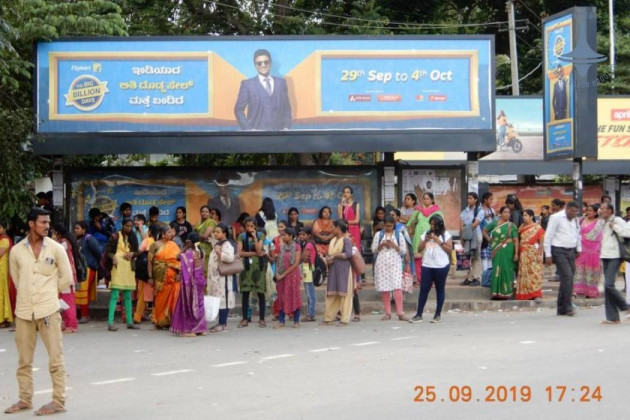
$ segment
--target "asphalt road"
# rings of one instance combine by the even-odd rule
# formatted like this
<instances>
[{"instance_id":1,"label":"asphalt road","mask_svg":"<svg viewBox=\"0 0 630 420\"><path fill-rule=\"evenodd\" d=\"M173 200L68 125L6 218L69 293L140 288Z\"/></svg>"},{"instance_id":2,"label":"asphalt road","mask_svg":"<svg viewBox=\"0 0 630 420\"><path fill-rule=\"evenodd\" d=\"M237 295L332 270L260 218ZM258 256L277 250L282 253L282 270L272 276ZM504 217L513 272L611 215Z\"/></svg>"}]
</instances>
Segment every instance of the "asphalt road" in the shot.
<instances>
[{"instance_id":1,"label":"asphalt road","mask_svg":"<svg viewBox=\"0 0 630 420\"><path fill-rule=\"evenodd\" d=\"M376 316L366 316L362 322L345 327L328 327L305 322L300 329L261 329L255 324L237 330L235 318L230 320L230 331L196 338L181 338L143 325L140 331L122 329L115 333L107 332L105 322L92 323L64 339L68 378L68 412L59 418L70 419L253 419L460 419L558 419L627 418L627 356L630 343L630 321L617 326L600 326L604 308L581 309L575 318L558 317L552 308L529 312L444 313L440 324L429 324L430 314L422 325L393 321L383 322ZM3 408L16 400L17 390L15 375L17 356L11 332L0 330L0 403ZM50 387L45 350L39 341L34 371L36 408L49 400ZM548 402L546 387L567 386L562 402L559 388L553 388L552 402ZM588 387L589 402L578 401L587 390L579 387ZM32 413L12 415L15 419L32 417ZM597 386L602 392L598 402ZM424 402L413 402L417 396Z\"/></svg>"}]
</instances>

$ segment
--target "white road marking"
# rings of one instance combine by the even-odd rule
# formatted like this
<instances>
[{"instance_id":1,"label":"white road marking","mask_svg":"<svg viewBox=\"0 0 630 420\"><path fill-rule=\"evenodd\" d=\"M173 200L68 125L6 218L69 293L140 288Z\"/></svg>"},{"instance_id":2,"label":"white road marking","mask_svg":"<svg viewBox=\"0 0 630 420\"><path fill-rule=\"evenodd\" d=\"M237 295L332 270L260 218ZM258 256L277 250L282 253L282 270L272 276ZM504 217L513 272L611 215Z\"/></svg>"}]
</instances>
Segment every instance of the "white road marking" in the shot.
<instances>
[{"instance_id":1,"label":"white road marking","mask_svg":"<svg viewBox=\"0 0 630 420\"><path fill-rule=\"evenodd\" d=\"M535 341L521 341L518 343L523 344L531 344L537 342Z\"/></svg>"},{"instance_id":2,"label":"white road marking","mask_svg":"<svg viewBox=\"0 0 630 420\"><path fill-rule=\"evenodd\" d=\"M231 362L220 364L212 365L211 367L217 368L233 366L238 365L245 364L248 362L246 361L234 361L236 362Z\"/></svg>"},{"instance_id":3,"label":"white road marking","mask_svg":"<svg viewBox=\"0 0 630 420\"><path fill-rule=\"evenodd\" d=\"M415 338L417 338L417 336L406 336L402 337L392 338L391 341L398 341L407 340Z\"/></svg>"},{"instance_id":4,"label":"white road marking","mask_svg":"<svg viewBox=\"0 0 630 420\"><path fill-rule=\"evenodd\" d=\"M377 341L372 341L374 342L367 342L351 344L354 346L365 346L379 344L381 343Z\"/></svg>"},{"instance_id":5,"label":"white road marking","mask_svg":"<svg viewBox=\"0 0 630 420\"><path fill-rule=\"evenodd\" d=\"M316 353L330 351L338 350L341 348L339 347L327 347L329 348L325 348L310 350L310 352Z\"/></svg>"},{"instance_id":6,"label":"white road marking","mask_svg":"<svg viewBox=\"0 0 630 420\"><path fill-rule=\"evenodd\" d=\"M155 373L150 374L153 376L165 376L183 373L193 372L193 369L183 369L181 370L170 371Z\"/></svg>"},{"instance_id":7,"label":"white road marking","mask_svg":"<svg viewBox=\"0 0 630 420\"><path fill-rule=\"evenodd\" d=\"M278 359L291 357L296 355L294 354L281 354L279 355L269 356L261 358L259 362L260 363L264 362L265 361Z\"/></svg>"},{"instance_id":8,"label":"white road marking","mask_svg":"<svg viewBox=\"0 0 630 420\"><path fill-rule=\"evenodd\" d=\"M32 394L37 395L52 393L54 391L51 389L48 389L44 390L36 391ZM74 389L71 387L66 387L66 391Z\"/></svg>"},{"instance_id":9,"label":"white road marking","mask_svg":"<svg viewBox=\"0 0 630 420\"><path fill-rule=\"evenodd\" d=\"M91 385L103 385L119 383L133 381L136 379L134 378L121 378L117 379L110 380L95 382L91 383Z\"/></svg>"}]
</instances>

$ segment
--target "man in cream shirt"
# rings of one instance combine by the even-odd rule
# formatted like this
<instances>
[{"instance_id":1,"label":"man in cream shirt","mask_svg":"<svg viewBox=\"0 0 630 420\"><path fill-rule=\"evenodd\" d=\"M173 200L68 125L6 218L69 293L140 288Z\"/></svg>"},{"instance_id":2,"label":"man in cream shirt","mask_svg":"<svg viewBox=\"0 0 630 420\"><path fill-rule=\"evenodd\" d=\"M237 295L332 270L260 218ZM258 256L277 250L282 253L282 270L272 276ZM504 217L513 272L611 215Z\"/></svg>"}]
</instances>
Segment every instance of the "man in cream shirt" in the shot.
<instances>
[{"instance_id":1,"label":"man in cream shirt","mask_svg":"<svg viewBox=\"0 0 630 420\"><path fill-rule=\"evenodd\" d=\"M72 280L72 269L65 249L58 243L47 236L50 226L50 212L39 208L32 208L27 218L30 231L27 236L12 249L10 255L10 271L17 290L15 340L19 357L17 375L19 390L19 401L7 409L4 413L11 414L32 408L33 388L32 367L38 332L47 350L49 358L49 369L53 386L53 400L36 411L37 416L65 412L66 376L62 340L60 307L58 294L70 287Z\"/></svg>"}]
</instances>

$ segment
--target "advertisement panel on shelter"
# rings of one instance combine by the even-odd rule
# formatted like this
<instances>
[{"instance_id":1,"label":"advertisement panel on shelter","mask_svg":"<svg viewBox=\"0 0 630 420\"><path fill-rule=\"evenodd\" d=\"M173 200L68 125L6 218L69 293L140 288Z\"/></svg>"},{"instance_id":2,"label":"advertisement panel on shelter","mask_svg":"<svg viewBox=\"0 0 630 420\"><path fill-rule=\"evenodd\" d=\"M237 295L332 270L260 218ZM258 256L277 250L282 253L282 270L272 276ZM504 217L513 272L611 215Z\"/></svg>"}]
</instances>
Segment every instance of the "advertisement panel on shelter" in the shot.
<instances>
[{"instance_id":1,"label":"advertisement panel on shelter","mask_svg":"<svg viewBox=\"0 0 630 420\"><path fill-rule=\"evenodd\" d=\"M573 187L570 185L541 185L537 186L521 185L491 185L488 190L493 193L493 209L498 212L500 208L504 205L507 196L513 194L517 196L524 209L532 209L538 217L540 214L543 205L550 205L551 201L556 198L568 202L573 200ZM604 190L601 185L586 185L583 189L583 202L590 204L599 203Z\"/></svg>"},{"instance_id":2,"label":"advertisement panel on shelter","mask_svg":"<svg viewBox=\"0 0 630 420\"><path fill-rule=\"evenodd\" d=\"M434 195L435 202L443 212L446 228L454 233L459 230L459 217L462 206L461 198L462 188L462 171L459 169L421 169L404 169L402 172L402 197L410 193L414 193L417 197L420 204L423 193L429 192Z\"/></svg>"},{"instance_id":3,"label":"advertisement panel on shelter","mask_svg":"<svg viewBox=\"0 0 630 420\"><path fill-rule=\"evenodd\" d=\"M230 38L150 39L67 40L37 43L37 93L38 129L40 133L92 132L247 132L301 130L420 130L429 129L456 130L492 130L493 81L493 46L491 36L470 37L396 38Z\"/></svg>"},{"instance_id":4,"label":"advertisement panel on shelter","mask_svg":"<svg viewBox=\"0 0 630 420\"><path fill-rule=\"evenodd\" d=\"M522 96L522 97L496 97L497 123L497 150L481 160L542 160L544 156L543 127L543 98ZM597 122L598 126L598 160L630 160L630 97L625 96L617 97L600 97L597 102L598 106ZM454 152L432 152L428 153L412 152L398 152L394 158L410 161L433 160L466 160L466 154Z\"/></svg>"},{"instance_id":5,"label":"advertisement panel on shelter","mask_svg":"<svg viewBox=\"0 0 630 420\"><path fill-rule=\"evenodd\" d=\"M371 220L371 210L379 202L376 189L379 178L377 169L356 167L351 169L308 169L298 170L280 169L258 170L226 169L205 171L189 169L173 170L166 173L158 170L140 171L120 169L78 172L71 173L69 179L71 196L69 205L71 220L87 220L90 208L95 207L112 216L119 223L119 205L126 201L132 205L132 214L142 214L148 217L148 209L155 205L160 211L160 220L168 223L175 219L176 208L183 205L187 210L187 220L194 225L200 220L199 209L204 205L219 209L223 223L232 224L243 211L253 216L259 211L263 198L268 197L273 200L279 219L287 219L289 209L293 207L298 209L300 220L308 225L316 219L321 208L325 206L332 207L332 218L337 218L337 206L340 202L343 188L349 185L353 190L355 199L361 206L361 219L365 221Z\"/></svg>"},{"instance_id":6,"label":"advertisement panel on shelter","mask_svg":"<svg viewBox=\"0 0 630 420\"><path fill-rule=\"evenodd\" d=\"M574 78L572 72L574 66L570 63L562 61L558 58L573 50L573 14L568 14L551 20L545 21L543 25L544 44L543 48L544 58L544 114L545 136L545 158L554 158L572 156L574 151Z\"/></svg>"},{"instance_id":7,"label":"advertisement panel on shelter","mask_svg":"<svg viewBox=\"0 0 630 420\"><path fill-rule=\"evenodd\" d=\"M598 160L630 160L630 97L607 97L598 99Z\"/></svg>"}]
</instances>

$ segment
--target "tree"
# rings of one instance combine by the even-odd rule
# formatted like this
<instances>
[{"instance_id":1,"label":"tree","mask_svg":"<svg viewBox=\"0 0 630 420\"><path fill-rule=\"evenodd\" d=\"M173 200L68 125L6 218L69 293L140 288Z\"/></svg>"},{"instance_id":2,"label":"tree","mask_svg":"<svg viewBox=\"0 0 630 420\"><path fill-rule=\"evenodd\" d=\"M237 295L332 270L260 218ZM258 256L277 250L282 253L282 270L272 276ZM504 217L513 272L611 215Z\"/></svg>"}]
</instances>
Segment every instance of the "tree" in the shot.
<instances>
[{"instance_id":1,"label":"tree","mask_svg":"<svg viewBox=\"0 0 630 420\"><path fill-rule=\"evenodd\" d=\"M126 35L126 27L120 14L120 9L114 2L103 0L83 1L33 0L11 0L0 3L0 89L3 93L0 97L0 150L3 150L3 169L0 173L0 216L10 218L24 215L34 200L26 186L50 166L48 161L33 156L30 150L30 143L41 140L34 131L35 116L33 112L32 92L33 88L31 73L33 66L29 59L33 56L32 48L34 40L50 40L60 36L81 35Z\"/></svg>"}]
</instances>

